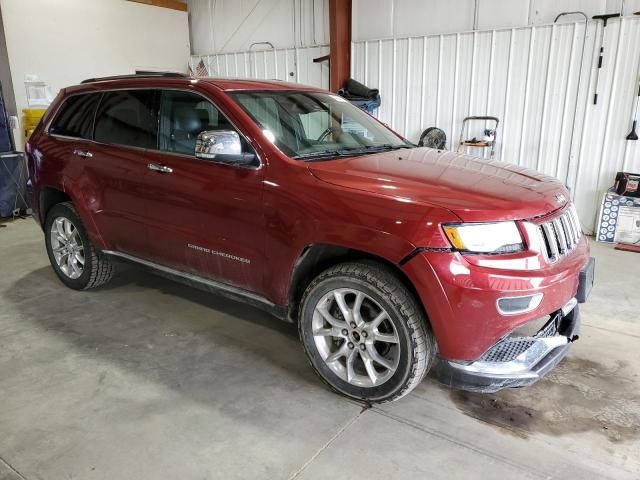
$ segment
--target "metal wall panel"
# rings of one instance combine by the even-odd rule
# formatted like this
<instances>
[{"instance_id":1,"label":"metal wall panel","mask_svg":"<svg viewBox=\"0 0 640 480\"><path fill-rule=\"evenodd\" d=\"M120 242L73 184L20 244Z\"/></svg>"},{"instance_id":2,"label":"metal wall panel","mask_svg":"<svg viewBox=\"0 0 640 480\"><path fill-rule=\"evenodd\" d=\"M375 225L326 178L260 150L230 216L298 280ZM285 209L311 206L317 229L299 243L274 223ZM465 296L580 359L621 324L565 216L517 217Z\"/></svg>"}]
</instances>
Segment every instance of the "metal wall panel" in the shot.
<instances>
[{"instance_id":1,"label":"metal wall panel","mask_svg":"<svg viewBox=\"0 0 640 480\"><path fill-rule=\"evenodd\" d=\"M430 126L437 126L445 130L450 146L458 140L462 118L469 115L493 115L500 118L496 157L501 160L539 170L565 181L571 188L585 230L592 232L601 195L613 182L617 170L640 171L640 143L624 140L631 126L632 104L637 93L640 52L640 17L627 17L611 21L606 29L606 53L600 80L598 105L592 104L598 51L597 39L603 23L588 23L581 86L578 82L585 23L567 23L497 30L355 42L352 46L352 74L354 78L381 91L382 105L378 112L379 118L413 141L418 141L421 131ZM472 136L482 134L480 127Z\"/></svg>"},{"instance_id":2,"label":"metal wall panel","mask_svg":"<svg viewBox=\"0 0 640 480\"><path fill-rule=\"evenodd\" d=\"M594 15L624 11L623 15L632 15L640 9L640 0L446 0L353 0L353 42L389 38L453 33L469 31L507 28L516 28L529 25L542 25L552 23L559 12L582 11L590 18Z\"/></svg>"},{"instance_id":3,"label":"metal wall panel","mask_svg":"<svg viewBox=\"0 0 640 480\"><path fill-rule=\"evenodd\" d=\"M192 55L190 61L190 65L193 71L201 59L207 65L210 76L223 77L264 79L288 81L328 89L329 85L329 73L328 62L313 63L313 59L329 54L329 47L325 45L315 47L249 51L211 55Z\"/></svg>"},{"instance_id":4,"label":"metal wall panel","mask_svg":"<svg viewBox=\"0 0 640 480\"><path fill-rule=\"evenodd\" d=\"M231 1L209 0L188 0L190 31L191 53L199 55L234 52L248 50L252 43L268 41L279 48L316 46L329 43L328 16L328 0L253 0Z\"/></svg>"}]
</instances>

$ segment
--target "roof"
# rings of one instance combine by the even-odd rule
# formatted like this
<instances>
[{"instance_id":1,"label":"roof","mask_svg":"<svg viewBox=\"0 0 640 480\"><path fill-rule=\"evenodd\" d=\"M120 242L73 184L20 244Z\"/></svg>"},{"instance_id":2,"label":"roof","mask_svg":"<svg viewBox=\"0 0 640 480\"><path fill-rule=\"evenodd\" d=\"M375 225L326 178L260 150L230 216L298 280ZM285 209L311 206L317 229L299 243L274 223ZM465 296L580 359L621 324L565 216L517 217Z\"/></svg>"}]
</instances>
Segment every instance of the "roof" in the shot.
<instances>
[{"instance_id":1,"label":"roof","mask_svg":"<svg viewBox=\"0 0 640 480\"><path fill-rule=\"evenodd\" d=\"M99 90L104 88L125 87L141 87L147 85L151 87L161 87L165 84L175 86L181 84L208 83L224 91L244 91L257 90L284 91L288 90L323 91L319 88L277 80L267 80L220 78L196 78L181 74L150 74L148 75L128 75L92 78L85 80L78 86L70 87L69 91L86 90Z\"/></svg>"},{"instance_id":2,"label":"roof","mask_svg":"<svg viewBox=\"0 0 640 480\"><path fill-rule=\"evenodd\" d=\"M294 83L277 80L261 80L243 79L221 78L202 78L198 81L208 82L225 91L258 90L314 90L319 91L322 89L315 87Z\"/></svg>"}]
</instances>

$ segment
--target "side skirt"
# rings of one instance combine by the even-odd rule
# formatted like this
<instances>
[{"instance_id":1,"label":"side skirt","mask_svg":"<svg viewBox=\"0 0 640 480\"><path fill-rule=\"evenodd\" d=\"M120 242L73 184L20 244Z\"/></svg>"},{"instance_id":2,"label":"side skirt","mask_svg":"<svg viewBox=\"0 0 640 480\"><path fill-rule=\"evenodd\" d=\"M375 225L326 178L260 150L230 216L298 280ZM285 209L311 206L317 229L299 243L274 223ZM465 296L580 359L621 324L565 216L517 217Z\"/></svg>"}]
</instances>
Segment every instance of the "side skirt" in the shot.
<instances>
[{"instance_id":1,"label":"side skirt","mask_svg":"<svg viewBox=\"0 0 640 480\"><path fill-rule=\"evenodd\" d=\"M288 313L288 308L285 306L274 304L266 298L257 294L220 282L177 270L127 254L115 251L104 250L102 253L114 259L143 266L150 269L155 273L166 278L194 287L207 292L214 293L233 300L248 304L267 312L284 321L291 322Z\"/></svg>"}]
</instances>

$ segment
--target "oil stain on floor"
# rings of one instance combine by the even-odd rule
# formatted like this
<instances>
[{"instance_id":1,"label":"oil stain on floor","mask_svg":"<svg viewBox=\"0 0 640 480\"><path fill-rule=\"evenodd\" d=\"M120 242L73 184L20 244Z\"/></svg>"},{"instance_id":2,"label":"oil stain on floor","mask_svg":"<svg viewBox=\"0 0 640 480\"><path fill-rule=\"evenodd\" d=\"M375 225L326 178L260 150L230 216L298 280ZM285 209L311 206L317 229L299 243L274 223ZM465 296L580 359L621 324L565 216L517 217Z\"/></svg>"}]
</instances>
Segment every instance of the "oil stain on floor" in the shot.
<instances>
[{"instance_id":1,"label":"oil stain on floor","mask_svg":"<svg viewBox=\"0 0 640 480\"><path fill-rule=\"evenodd\" d=\"M519 389L508 389L492 394L484 394L451 390L450 395L457 407L466 414L484 422L501 427L517 436L526 437L535 432L558 436L569 433L598 432L613 443L640 440L640 393L637 389L637 379L631 379L625 372L626 362L619 361L609 367L593 361L576 357L568 357L542 380L531 386Z\"/></svg>"}]
</instances>

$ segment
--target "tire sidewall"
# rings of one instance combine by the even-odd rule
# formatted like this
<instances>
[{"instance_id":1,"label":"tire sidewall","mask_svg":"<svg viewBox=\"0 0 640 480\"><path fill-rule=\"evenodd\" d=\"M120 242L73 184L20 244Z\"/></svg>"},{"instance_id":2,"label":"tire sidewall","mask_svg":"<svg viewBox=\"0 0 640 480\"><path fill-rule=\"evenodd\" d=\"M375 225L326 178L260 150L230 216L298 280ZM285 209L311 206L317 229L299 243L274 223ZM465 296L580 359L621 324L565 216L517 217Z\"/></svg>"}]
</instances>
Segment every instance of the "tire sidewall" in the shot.
<instances>
[{"instance_id":1,"label":"tire sidewall","mask_svg":"<svg viewBox=\"0 0 640 480\"><path fill-rule=\"evenodd\" d=\"M374 286L360 279L342 275L338 275L320 281L310 289L303 300L300 321L300 335L304 348L313 367L320 376L335 390L352 398L369 401L382 401L393 396L403 388L410 376L414 361L414 352L411 331L398 308L387 298L386 294ZM318 352L312 331L312 321L315 307L322 297L330 291L339 288L352 288L365 293L386 310L399 336L401 353L398 366L393 376L382 385L373 387L360 387L352 385L342 379L328 367Z\"/></svg>"},{"instance_id":2,"label":"tire sidewall","mask_svg":"<svg viewBox=\"0 0 640 480\"><path fill-rule=\"evenodd\" d=\"M424 140L428 133L435 129L437 127L429 127L423 131L420 137L419 142L419 146L424 147Z\"/></svg>"},{"instance_id":3,"label":"tire sidewall","mask_svg":"<svg viewBox=\"0 0 640 480\"><path fill-rule=\"evenodd\" d=\"M80 290L85 288L88 284L90 280L92 268L92 247L86 232L80 218L76 212L66 204L57 204L51 208L47 215L45 226L45 241L47 253L52 266L55 272L61 281L70 288ZM51 228L54 220L60 217L64 217L71 221L77 230L83 245L85 261L82 274L78 278L74 279L70 278L61 270L56 261L52 251L51 238Z\"/></svg>"}]
</instances>

